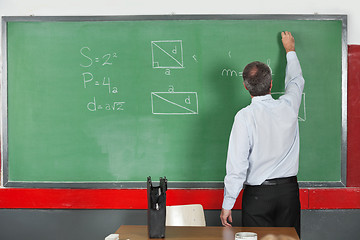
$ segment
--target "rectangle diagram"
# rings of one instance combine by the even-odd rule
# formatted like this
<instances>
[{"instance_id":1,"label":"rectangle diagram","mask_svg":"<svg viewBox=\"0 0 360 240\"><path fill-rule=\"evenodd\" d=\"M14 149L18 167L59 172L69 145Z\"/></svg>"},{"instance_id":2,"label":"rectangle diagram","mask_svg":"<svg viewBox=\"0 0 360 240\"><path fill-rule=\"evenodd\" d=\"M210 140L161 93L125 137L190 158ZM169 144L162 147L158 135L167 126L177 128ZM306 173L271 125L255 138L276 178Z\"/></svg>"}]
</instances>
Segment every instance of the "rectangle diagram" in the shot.
<instances>
[{"instance_id":1,"label":"rectangle diagram","mask_svg":"<svg viewBox=\"0 0 360 240\"><path fill-rule=\"evenodd\" d=\"M152 67L155 68L170 68L175 69L184 68L183 57L183 55L182 40L166 40L162 41L152 41L151 43L152 57Z\"/></svg>"},{"instance_id":2,"label":"rectangle diagram","mask_svg":"<svg viewBox=\"0 0 360 240\"><path fill-rule=\"evenodd\" d=\"M152 114L173 115L181 115L194 114L198 114L198 97L196 92L152 92L151 94Z\"/></svg>"}]
</instances>

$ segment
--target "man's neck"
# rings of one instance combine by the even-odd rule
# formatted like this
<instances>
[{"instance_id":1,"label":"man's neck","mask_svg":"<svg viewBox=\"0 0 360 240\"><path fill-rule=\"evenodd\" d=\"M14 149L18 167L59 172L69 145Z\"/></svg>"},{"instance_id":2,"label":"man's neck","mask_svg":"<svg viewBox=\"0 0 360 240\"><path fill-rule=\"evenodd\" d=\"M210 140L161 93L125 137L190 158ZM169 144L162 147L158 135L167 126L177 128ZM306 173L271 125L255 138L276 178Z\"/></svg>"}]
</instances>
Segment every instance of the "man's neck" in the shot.
<instances>
[{"instance_id":1,"label":"man's neck","mask_svg":"<svg viewBox=\"0 0 360 240\"><path fill-rule=\"evenodd\" d=\"M271 96L271 91L267 94L265 95L267 95L270 94ZM252 99L254 96L250 95ZM262 96L266 96L264 95L262 95Z\"/></svg>"}]
</instances>

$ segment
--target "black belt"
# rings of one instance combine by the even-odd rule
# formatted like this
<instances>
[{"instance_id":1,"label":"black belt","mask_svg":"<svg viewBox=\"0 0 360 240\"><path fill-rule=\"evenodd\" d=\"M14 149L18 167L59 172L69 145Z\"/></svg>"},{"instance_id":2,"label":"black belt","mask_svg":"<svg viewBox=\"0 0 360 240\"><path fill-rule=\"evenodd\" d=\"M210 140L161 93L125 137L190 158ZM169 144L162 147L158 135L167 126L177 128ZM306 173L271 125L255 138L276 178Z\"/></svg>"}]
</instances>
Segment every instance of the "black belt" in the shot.
<instances>
[{"instance_id":1,"label":"black belt","mask_svg":"<svg viewBox=\"0 0 360 240\"><path fill-rule=\"evenodd\" d=\"M295 176L293 176L291 177L278 178L272 179L268 179L264 181L261 185L264 186L271 186L283 184L288 183L297 183L297 177Z\"/></svg>"}]
</instances>

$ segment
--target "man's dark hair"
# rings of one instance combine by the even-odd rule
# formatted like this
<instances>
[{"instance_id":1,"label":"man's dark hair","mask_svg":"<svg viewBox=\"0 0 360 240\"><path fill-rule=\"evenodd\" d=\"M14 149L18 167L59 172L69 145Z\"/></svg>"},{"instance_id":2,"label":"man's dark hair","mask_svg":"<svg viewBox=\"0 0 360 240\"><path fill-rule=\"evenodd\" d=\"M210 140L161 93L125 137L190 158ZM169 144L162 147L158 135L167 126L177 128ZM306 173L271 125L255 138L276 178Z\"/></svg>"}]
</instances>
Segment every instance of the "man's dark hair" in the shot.
<instances>
[{"instance_id":1,"label":"man's dark hair","mask_svg":"<svg viewBox=\"0 0 360 240\"><path fill-rule=\"evenodd\" d=\"M245 85L249 92L252 96L261 96L269 94L270 90L272 77L270 68L265 64L261 62L256 61L250 63L244 68L243 73L243 77Z\"/></svg>"}]
</instances>

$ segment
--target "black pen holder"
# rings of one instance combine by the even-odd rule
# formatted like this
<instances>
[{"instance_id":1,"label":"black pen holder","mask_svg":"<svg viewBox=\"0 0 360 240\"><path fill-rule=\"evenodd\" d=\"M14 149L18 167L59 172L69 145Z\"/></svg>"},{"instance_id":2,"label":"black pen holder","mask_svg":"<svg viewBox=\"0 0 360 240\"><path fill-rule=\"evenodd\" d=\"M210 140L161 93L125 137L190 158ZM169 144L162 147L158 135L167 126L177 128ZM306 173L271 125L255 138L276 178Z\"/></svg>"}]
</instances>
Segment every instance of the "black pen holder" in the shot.
<instances>
[{"instance_id":1,"label":"black pen holder","mask_svg":"<svg viewBox=\"0 0 360 240\"><path fill-rule=\"evenodd\" d=\"M147 177L147 187L148 209L148 230L149 238L165 238L165 232L166 210L166 199L167 181L166 177L160 179L160 186L154 187L152 184L151 177Z\"/></svg>"}]
</instances>

